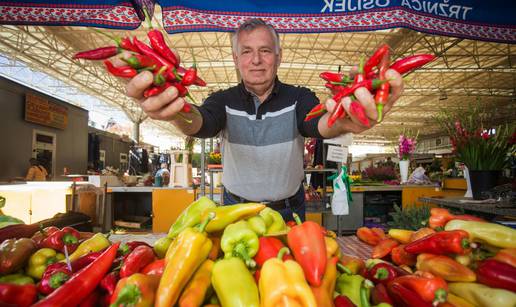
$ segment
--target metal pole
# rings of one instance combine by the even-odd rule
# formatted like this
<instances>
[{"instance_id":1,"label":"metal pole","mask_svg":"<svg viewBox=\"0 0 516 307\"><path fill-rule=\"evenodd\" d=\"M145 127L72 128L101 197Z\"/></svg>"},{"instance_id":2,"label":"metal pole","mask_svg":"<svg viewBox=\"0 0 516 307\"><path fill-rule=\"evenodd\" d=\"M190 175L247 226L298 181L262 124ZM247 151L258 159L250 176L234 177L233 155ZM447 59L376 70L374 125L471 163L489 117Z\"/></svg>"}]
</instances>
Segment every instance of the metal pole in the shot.
<instances>
[{"instance_id":1,"label":"metal pole","mask_svg":"<svg viewBox=\"0 0 516 307\"><path fill-rule=\"evenodd\" d=\"M135 140L136 144L139 144L140 140L140 126L141 122L140 121L137 121L133 122L133 139Z\"/></svg>"},{"instance_id":2,"label":"metal pole","mask_svg":"<svg viewBox=\"0 0 516 307\"><path fill-rule=\"evenodd\" d=\"M205 156L206 144L205 139L201 139L201 156L200 160L201 166L201 181L200 185L201 189L200 194L201 196L205 196L205 184L206 186L205 177L205 169L206 165L205 164Z\"/></svg>"}]
</instances>

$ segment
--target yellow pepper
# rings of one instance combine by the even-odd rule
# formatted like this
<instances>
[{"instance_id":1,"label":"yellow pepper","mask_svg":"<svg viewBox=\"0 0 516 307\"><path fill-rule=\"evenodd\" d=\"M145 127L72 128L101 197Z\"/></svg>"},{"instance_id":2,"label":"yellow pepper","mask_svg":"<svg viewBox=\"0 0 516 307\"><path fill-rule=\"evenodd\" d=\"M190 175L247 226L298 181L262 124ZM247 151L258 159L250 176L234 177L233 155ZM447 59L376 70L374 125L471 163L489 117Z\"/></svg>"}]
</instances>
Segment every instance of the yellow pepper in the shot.
<instances>
[{"instance_id":1,"label":"yellow pepper","mask_svg":"<svg viewBox=\"0 0 516 307\"><path fill-rule=\"evenodd\" d=\"M287 248L282 248L278 254L277 258L272 258L266 261L263 266L260 274L259 287L261 298L261 307L303 306L304 307L318 307L315 298L308 284L305 279L303 271L300 265L296 262L292 260L282 261L283 256Z\"/></svg>"},{"instance_id":2,"label":"yellow pepper","mask_svg":"<svg viewBox=\"0 0 516 307\"><path fill-rule=\"evenodd\" d=\"M448 293L447 296L447 302L451 304L456 307L475 307L475 305L462 298L455 295L451 293Z\"/></svg>"},{"instance_id":3,"label":"yellow pepper","mask_svg":"<svg viewBox=\"0 0 516 307\"><path fill-rule=\"evenodd\" d=\"M509 227L493 223L471 221L457 220L452 220L446 224L445 229L447 231L460 229L468 232L472 240L476 242L486 243L496 247L507 248L516 248L516 230Z\"/></svg>"},{"instance_id":4,"label":"yellow pepper","mask_svg":"<svg viewBox=\"0 0 516 307\"><path fill-rule=\"evenodd\" d=\"M111 306L122 306L145 307L150 307L154 306L154 302L156 290L160 277L156 275L147 275L139 273L135 273L128 277L123 278L119 280L112 296L111 297Z\"/></svg>"},{"instance_id":5,"label":"yellow pepper","mask_svg":"<svg viewBox=\"0 0 516 307\"><path fill-rule=\"evenodd\" d=\"M388 235L395 240L403 244L406 244L411 242L411 237L414 232L415 231L410 230L400 229L393 229L395 228L388 230Z\"/></svg>"},{"instance_id":6,"label":"yellow pepper","mask_svg":"<svg viewBox=\"0 0 516 307\"><path fill-rule=\"evenodd\" d=\"M207 292L211 284L211 279L212 271L214 263L211 259L206 259L201 265L192 278L188 283L179 300L179 307L194 307L201 306L205 298Z\"/></svg>"},{"instance_id":7,"label":"yellow pepper","mask_svg":"<svg viewBox=\"0 0 516 307\"><path fill-rule=\"evenodd\" d=\"M332 258L334 256L340 257L341 255L340 247L335 239L334 239L330 237L326 236L324 237L326 248L326 253L328 258Z\"/></svg>"},{"instance_id":8,"label":"yellow pepper","mask_svg":"<svg viewBox=\"0 0 516 307\"><path fill-rule=\"evenodd\" d=\"M222 231L227 226L239 220L248 218L257 214L266 207L264 204L258 203L242 203L244 204L239 204L223 206L219 206L215 208L209 208L203 212L203 219L207 217L211 212L215 212L215 218L209 222L206 228L206 232L210 233Z\"/></svg>"},{"instance_id":9,"label":"yellow pepper","mask_svg":"<svg viewBox=\"0 0 516 307\"><path fill-rule=\"evenodd\" d=\"M26 271L27 275L37 279L41 279L43 274L47 267L47 266L60 260L64 259L64 255L56 252L55 249L47 248L40 249L30 256L27 267Z\"/></svg>"},{"instance_id":10,"label":"yellow pepper","mask_svg":"<svg viewBox=\"0 0 516 307\"><path fill-rule=\"evenodd\" d=\"M212 212L199 226L199 228L193 228L189 227L180 232L167 251L165 259L165 268L158 287L155 305L156 307L173 306L177 301L181 292L189 280L192 275L205 259L206 260L213 244L204 231L209 221L215 217Z\"/></svg>"},{"instance_id":11,"label":"yellow pepper","mask_svg":"<svg viewBox=\"0 0 516 307\"><path fill-rule=\"evenodd\" d=\"M462 282L458 283L448 283L449 292L460 297L473 304L480 307L496 306L497 307L512 307L516 306L516 293L502 289L493 288L477 283L467 283Z\"/></svg>"},{"instance_id":12,"label":"yellow pepper","mask_svg":"<svg viewBox=\"0 0 516 307\"><path fill-rule=\"evenodd\" d=\"M212 272L212 285L221 306L226 307L256 307L260 306L258 288L254 279L242 259L235 257L220 260L215 263Z\"/></svg>"},{"instance_id":13,"label":"yellow pepper","mask_svg":"<svg viewBox=\"0 0 516 307\"><path fill-rule=\"evenodd\" d=\"M337 267L338 257L334 257L329 260L322 280L321 286L317 287L310 286L314 295L318 307L334 307L333 298L337 276Z\"/></svg>"},{"instance_id":14,"label":"yellow pepper","mask_svg":"<svg viewBox=\"0 0 516 307\"><path fill-rule=\"evenodd\" d=\"M71 262L89 253L93 252L97 252L102 250L112 245L105 235L101 233L96 233L94 236L86 240L80 244L77 248L69 257L70 262Z\"/></svg>"}]
</instances>

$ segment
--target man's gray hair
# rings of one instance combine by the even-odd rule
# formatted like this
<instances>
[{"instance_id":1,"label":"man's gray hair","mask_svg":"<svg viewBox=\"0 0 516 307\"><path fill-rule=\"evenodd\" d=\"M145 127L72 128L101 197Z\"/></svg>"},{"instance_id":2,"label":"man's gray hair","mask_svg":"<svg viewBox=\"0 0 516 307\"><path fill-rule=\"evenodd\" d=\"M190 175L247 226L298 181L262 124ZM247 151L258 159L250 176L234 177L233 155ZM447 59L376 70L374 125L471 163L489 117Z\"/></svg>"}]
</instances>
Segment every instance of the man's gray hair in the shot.
<instances>
[{"instance_id":1,"label":"man's gray hair","mask_svg":"<svg viewBox=\"0 0 516 307\"><path fill-rule=\"evenodd\" d=\"M275 44L275 53L279 55L280 49L280 41L279 36L276 30L272 25L268 24L263 20L259 18L251 18L242 23L235 32L232 38L232 49L234 53L237 53L237 45L239 34L244 31L251 31L257 28L262 27L266 27L270 32L273 36Z\"/></svg>"}]
</instances>

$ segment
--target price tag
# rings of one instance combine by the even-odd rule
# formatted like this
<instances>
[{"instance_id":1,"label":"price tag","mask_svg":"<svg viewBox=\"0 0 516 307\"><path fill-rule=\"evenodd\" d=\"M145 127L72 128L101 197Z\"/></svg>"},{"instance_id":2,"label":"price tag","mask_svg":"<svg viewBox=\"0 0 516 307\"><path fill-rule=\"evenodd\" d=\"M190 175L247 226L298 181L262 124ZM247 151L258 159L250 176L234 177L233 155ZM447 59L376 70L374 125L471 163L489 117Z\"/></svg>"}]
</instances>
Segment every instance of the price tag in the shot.
<instances>
[{"instance_id":1,"label":"price tag","mask_svg":"<svg viewBox=\"0 0 516 307\"><path fill-rule=\"evenodd\" d=\"M328 145L327 161L331 161L339 163L347 163L348 149L348 147L344 147L338 146Z\"/></svg>"}]
</instances>

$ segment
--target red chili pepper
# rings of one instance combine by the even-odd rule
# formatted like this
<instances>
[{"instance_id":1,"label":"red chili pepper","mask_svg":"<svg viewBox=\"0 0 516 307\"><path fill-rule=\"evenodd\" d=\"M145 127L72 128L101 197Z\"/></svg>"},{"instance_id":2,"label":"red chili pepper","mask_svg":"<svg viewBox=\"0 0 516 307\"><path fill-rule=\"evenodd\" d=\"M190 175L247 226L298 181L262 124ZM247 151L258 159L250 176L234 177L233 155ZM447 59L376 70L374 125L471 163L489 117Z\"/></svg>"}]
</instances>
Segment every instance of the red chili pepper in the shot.
<instances>
[{"instance_id":1,"label":"red chili pepper","mask_svg":"<svg viewBox=\"0 0 516 307\"><path fill-rule=\"evenodd\" d=\"M436 58L435 55L429 54L421 54L419 55L415 55L406 57L398 60L391 65L390 68L396 71L402 75L420 67L430 62Z\"/></svg>"},{"instance_id":2,"label":"red chili pepper","mask_svg":"<svg viewBox=\"0 0 516 307\"><path fill-rule=\"evenodd\" d=\"M362 124L368 127L370 127L370 125L369 118L367 117L365 109L363 105L357 101L352 101L350 105L350 113L356 117L360 122Z\"/></svg>"},{"instance_id":3,"label":"red chili pepper","mask_svg":"<svg viewBox=\"0 0 516 307\"><path fill-rule=\"evenodd\" d=\"M361 82L362 82L365 80L364 67L364 58L362 57L360 57L360 60L357 73L354 78L354 84Z\"/></svg>"},{"instance_id":4,"label":"red chili pepper","mask_svg":"<svg viewBox=\"0 0 516 307\"><path fill-rule=\"evenodd\" d=\"M377 122L381 122L383 119L383 106L387 103L390 89L390 83L386 82L381 84L375 95L375 99L376 107L378 115ZM388 68L390 61L390 54L388 48L384 53L380 63L379 72L379 80L386 80L385 74Z\"/></svg>"},{"instance_id":5,"label":"red chili pepper","mask_svg":"<svg viewBox=\"0 0 516 307\"><path fill-rule=\"evenodd\" d=\"M376 284L381 283L386 284L397 277L407 275L408 273L388 263L384 262L381 262L376 264L371 268L367 272L367 278L374 282Z\"/></svg>"},{"instance_id":6,"label":"red chili pepper","mask_svg":"<svg viewBox=\"0 0 516 307\"><path fill-rule=\"evenodd\" d=\"M99 306L99 301L101 298L101 296L98 290L95 290L86 297L78 306L79 307L94 307Z\"/></svg>"},{"instance_id":7,"label":"red chili pepper","mask_svg":"<svg viewBox=\"0 0 516 307\"><path fill-rule=\"evenodd\" d=\"M111 296L114 292L118 281L119 281L120 277L118 272L114 271L104 276L104 278L100 281L99 288L103 289L108 294Z\"/></svg>"},{"instance_id":8,"label":"red chili pepper","mask_svg":"<svg viewBox=\"0 0 516 307\"><path fill-rule=\"evenodd\" d=\"M393 280L390 284L398 284L411 290L418 294L423 301L430 303L440 303L446 301L448 289L447 283L443 278L435 276L429 273L425 272L421 276L415 275L407 275L398 277Z\"/></svg>"},{"instance_id":9,"label":"red chili pepper","mask_svg":"<svg viewBox=\"0 0 516 307\"><path fill-rule=\"evenodd\" d=\"M157 86L162 86L166 81L165 70L168 68L163 66L158 70L154 76L154 79L153 84Z\"/></svg>"},{"instance_id":10,"label":"red chili pepper","mask_svg":"<svg viewBox=\"0 0 516 307\"><path fill-rule=\"evenodd\" d=\"M328 119L327 123L328 127L332 127L336 121L338 119L342 118L346 115L345 110L341 103L338 103L338 104L335 108L334 112L332 113Z\"/></svg>"},{"instance_id":11,"label":"red chili pepper","mask_svg":"<svg viewBox=\"0 0 516 307\"><path fill-rule=\"evenodd\" d=\"M34 305L39 307L44 306L52 307L53 306L73 306L78 304L90 294L97 286L105 275L109 270L114 260L120 243L115 243L105 250L102 255L82 270L76 274L62 286L46 297L38 302Z\"/></svg>"},{"instance_id":12,"label":"red chili pepper","mask_svg":"<svg viewBox=\"0 0 516 307\"><path fill-rule=\"evenodd\" d=\"M322 72L319 76L326 81L330 82L341 83L348 83L350 82L349 77L345 76L341 73L326 72Z\"/></svg>"},{"instance_id":13,"label":"red chili pepper","mask_svg":"<svg viewBox=\"0 0 516 307\"><path fill-rule=\"evenodd\" d=\"M128 37L123 37L118 41L118 45L123 49L130 51L137 52L138 54L139 50L133 43L132 43L130 38Z\"/></svg>"},{"instance_id":14,"label":"red chili pepper","mask_svg":"<svg viewBox=\"0 0 516 307\"><path fill-rule=\"evenodd\" d=\"M266 260L277 257L279 252L285 245L278 239L274 237L259 237L259 248L257 253L254 258L258 267L262 267ZM284 253L282 260L284 261L293 259L290 254Z\"/></svg>"},{"instance_id":15,"label":"red chili pepper","mask_svg":"<svg viewBox=\"0 0 516 307\"><path fill-rule=\"evenodd\" d=\"M120 278L128 277L129 276L140 271L143 268L155 260L155 255L152 248L148 246L144 245L140 245L133 250L124 260L122 266L120 270Z\"/></svg>"},{"instance_id":16,"label":"red chili pepper","mask_svg":"<svg viewBox=\"0 0 516 307\"><path fill-rule=\"evenodd\" d=\"M57 228L47 229L49 230L43 230L47 236L41 242L38 246L40 248L51 248L59 251L64 253L64 247L66 244L69 253L73 253L78 246L80 237L80 233L72 227L64 227L60 230Z\"/></svg>"},{"instance_id":17,"label":"red chili pepper","mask_svg":"<svg viewBox=\"0 0 516 307\"><path fill-rule=\"evenodd\" d=\"M152 262L143 268L141 271L142 274L151 275L157 275L161 276L163 273L165 265L165 259L159 259Z\"/></svg>"},{"instance_id":18,"label":"red chili pepper","mask_svg":"<svg viewBox=\"0 0 516 307\"><path fill-rule=\"evenodd\" d=\"M385 285L381 283L379 283L375 285L375 286L371 291L371 302L375 305L381 304L382 303L386 303L392 305L390 306L394 306L394 303L392 299L389 295L387 291L387 289Z\"/></svg>"},{"instance_id":19,"label":"red chili pepper","mask_svg":"<svg viewBox=\"0 0 516 307\"><path fill-rule=\"evenodd\" d=\"M177 57L168 46L166 43L162 32L156 29L153 29L152 23L147 11L144 10L147 22L151 30L147 34L152 48L156 51L163 57L167 60L175 67L179 66L179 61Z\"/></svg>"},{"instance_id":20,"label":"red chili pepper","mask_svg":"<svg viewBox=\"0 0 516 307\"><path fill-rule=\"evenodd\" d=\"M466 231L460 230L454 230L450 231L443 231L432 234L408 244L404 249L407 252L413 254L429 253L442 255L443 254L450 254L450 253L463 255L471 251L470 246L469 235Z\"/></svg>"},{"instance_id":21,"label":"red chili pepper","mask_svg":"<svg viewBox=\"0 0 516 307\"><path fill-rule=\"evenodd\" d=\"M36 300L37 292L36 285L32 284L19 285L10 283L0 283L0 305L15 306L24 307L29 306Z\"/></svg>"},{"instance_id":22,"label":"red chili pepper","mask_svg":"<svg viewBox=\"0 0 516 307\"><path fill-rule=\"evenodd\" d=\"M364 72L366 75L370 72L371 72L373 67L377 66L381 61L384 56L385 53L389 52L389 46L386 44L384 44L378 48L375 52L367 61L364 66Z\"/></svg>"},{"instance_id":23,"label":"red chili pepper","mask_svg":"<svg viewBox=\"0 0 516 307\"><path fill-rule=\"evenodd\" d=\"M103 47L91 50L76 53L73 57L75 59L100 60L102 60L107 59L111 57L120 53L120 49L116 46L110 46L108 47Z\"/></svg>"},{"instance_id":24,"label":"red chili pepper","mask_svg":"<svg viewBox=\"0 0 516 307\"><path fill-rule=\"evenodd\" d=\"M162 66L152 58L148 56L139 54L135 54L130 57L126 59L122 59L126 62L132 67L136 69L147 68L156 69Z\"/></svg>"},{"instance_id":25,"label":"red chili pepper","mask_svg":"<svg viewBox=\"0 0 516 307\"><path fill-rule=\"evenodd\" d=\"M396 303L395 306L406 307L433 307L432 303L429 303L423 300L415 291L395 282L388 283L387 289L390 296L394 301Z\"/></svg>"},{"instance_id":26,"label":"red chili pepper","mask_svg":"<svg viewBox=\"0 0 516 307\"><path fill-rule=\"evenodd\" d=\"M306 115L304 121L308 121L312 119L313 118L317 117L325 112L326 112L325 105L326 104L320 103L319 104L312 108Z\"/></svg>"},{"instance_id":27,"label":"red chili pepper","mask_svg":"<svg viewBox=\"0 0 516 307\"><path fill-rule=\"evenodd\" d=\"M287 235L288 245L291 249L295 259L302 267L306 278L310 285L317 287L321 285L323 275L325 271L327 263L326 248L324 236L322 233L320 225L312 221L306 221L302 223L298 215L294 213L293 215L297 225L290 230Z\"/></svg>"},{"instance_id":28,"label":"red chili pepper","mask_svg":"<svg viewBox=\"0 0 516 307\"><path fill-rule=\"evenodd\" d=\"M195 85L202 87L206 86L207 84L204 80L197 76L194 82Z\"/></svg>"},{"instance_id":29,"label":"red chili pepper","mask_svg":"<svg viewBox=\"0 0 516 307\"><path fill-rule=\"evenodd\" d=\"M45 271L40 282L39 282L37 286L40 293L47 295L51 293L58 288L64 284L72 275L65 263L55 263L48 267Z\"/></svg>"},{"instance_id":30,"label":"red chili pepper","mask_svg":"<svg viewBox=\"0 0 516 307\"><path fill-rule=\"evenodd\" d=\"M334 298L334 303L335 307L356 307L356 306L347 296L341 295L339 295Z\"/></svg>"},{"instance_id":31,"label":"red chili pepper","mask_svg":"<svg viewBox=\"0 0 516 307\"><path fill-rule=\"evenodd\" d=\"M403 265L412 266L416 264L417 260L417 256L413 254L408 253L404 250L405 244L402 244L392 249L391 254L391 261L397 265Z\"/></svg>"},{"instance_id":32,"label":"red chili pepper","mask_svg":"<svg viewBox=\"0 0 516 307\"><path fill-rule=\"evenodd\" d=\"M478 281L479 282L488 286L496 288L500 288L508 290L516 293L516 268L510 265L492 259L488 259L481 262L478 267L476 272Z\"/></svg>"},{"instance_id":33,"label":"red chili pepper","mask_svg":"<svg viewBox=\"0 0 516 307\"><path fill-rule=\"evenodd\" d=\"M182 84L180 83L172 83L173 86L177 89L179 93L179 97L185 97L189 95L188 89Z\"/></svg>"},{"instance_id":34,"label":"red chili pepper","mask_svg":"<svg viewBox=\"0 0 516 307\"><path fill-rule=\"evenodd\" d=\"M131 78L137 75L137 71L133 68L131 66L127 66L115 67L109 60L105 60L104 63L108 72L115 76L125 78Z\"/></svg>"},{"instance_id":35,"label":"red chili pepper","mask_svg":"<svg viewBox=\"0 0 516 307\"><path fill-rule=\"evenodd\" d=\"M91 263L102 255L102 252L91 252L79 258L71 263L72 271L76 272L85 267Z\"/></svg>"},{"instance_id":36,"label":"red chili pepper","mask_svg":"<svg viewBox=\"0 0 516 307\"><path fill-rule=\"evenodd\" d=\"M171 63L171 62L164 58L151 48L151 47L140 41L135 37L133 37L133 41L134 45L138 48L139 52L154 59L156 61L162 66L167 66L165 67L171 68L175 66Z\"/></svg>"},{"instance_id":37,"label":"red chili pepper","mask_svg":"<svg viewBox=\"0 0 516 307\"><path fill-rule=\"evenodd\" d=\"M185 86L189 86L193 84L194 84L195 80L197 76L197 69L195 65L195 63L193 66L189 68L183 76L182 81L181 79L181 84Z\"/></svg>"}]
</instances>

